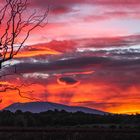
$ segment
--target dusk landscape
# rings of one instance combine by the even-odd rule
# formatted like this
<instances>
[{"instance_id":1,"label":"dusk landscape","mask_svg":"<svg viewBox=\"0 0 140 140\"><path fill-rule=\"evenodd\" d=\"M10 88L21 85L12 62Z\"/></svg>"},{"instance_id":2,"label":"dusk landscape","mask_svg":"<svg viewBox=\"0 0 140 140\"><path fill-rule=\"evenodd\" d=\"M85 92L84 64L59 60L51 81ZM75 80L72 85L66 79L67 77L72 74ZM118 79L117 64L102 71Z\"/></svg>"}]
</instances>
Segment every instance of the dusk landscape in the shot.
<instances>
[{"instance_id":1,"label":"dusk landscape","mask_svg":"<svg viewBox=\"0 0 140 140\"><path fill-rule=\"evenodd\" d=\"M123 123L130 126L135 126L135 124L140 124L139 118L140 108L140 0L51 0L0 0L0 87L0 111L7 109L16 117L18 113L26 118L26 112L39 113L46 112L49 121L49 116L53 115L51 110L59 116L48 125L52 126L56 125L61 126L58 119L61 111L66 115L65 121L68 116L77 112L81 112L91 114L85 123L83 121L87 116L81 115L81 122L73 121L68 122L69 126L78 125L93 124L97 121L92 120L92 114L97 120L98 124L102 123L111 124L112 128L112 124ZM43 123L34 123L30 127L42 127ZM109 115L113 122L109 123L104 115ZM8 126L0 120L0 126ZM9 124L12 126L20 126L17 124L12 124L10 119ZM37 122L37 116L32 115L32 118ZM29 127L28 122L24 127ZM62 125L66 126L66 120ZM136 140L140 137L132 137ZM127 118L122 118L126 115ZM16 112L17 110L22 112ZM111 116L114 114L114 118Z\"/></svg>"}]
</instances>

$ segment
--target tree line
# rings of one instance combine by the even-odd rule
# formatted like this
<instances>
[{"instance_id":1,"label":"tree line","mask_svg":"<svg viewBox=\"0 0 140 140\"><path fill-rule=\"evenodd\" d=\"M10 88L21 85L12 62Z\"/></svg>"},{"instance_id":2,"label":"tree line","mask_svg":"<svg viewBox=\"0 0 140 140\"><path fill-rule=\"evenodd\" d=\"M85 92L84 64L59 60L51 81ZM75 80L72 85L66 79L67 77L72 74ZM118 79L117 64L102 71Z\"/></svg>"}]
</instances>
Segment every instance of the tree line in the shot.
<instances>
[{"instance_id":1,"label":"tree line","mask_svg":"<svg viewBox=\"0 0 140 140\"><path fill-rule=\"evenodd\" d=\"M18 109L15 113L8 111L5 110L0 112L0 127L10 127L8 126L15 127L38 127L57 126L70 126L94 124L135 124L139 125L140 123L140 114L132 115L127 115L113 114L103 115L87 114L82 112L78 112L72 113L64 111L65 110L60 111L56 110L52 111L51 110L44 112L39 113L23 112L19 110Z\"/></svg>"}]
</instances>

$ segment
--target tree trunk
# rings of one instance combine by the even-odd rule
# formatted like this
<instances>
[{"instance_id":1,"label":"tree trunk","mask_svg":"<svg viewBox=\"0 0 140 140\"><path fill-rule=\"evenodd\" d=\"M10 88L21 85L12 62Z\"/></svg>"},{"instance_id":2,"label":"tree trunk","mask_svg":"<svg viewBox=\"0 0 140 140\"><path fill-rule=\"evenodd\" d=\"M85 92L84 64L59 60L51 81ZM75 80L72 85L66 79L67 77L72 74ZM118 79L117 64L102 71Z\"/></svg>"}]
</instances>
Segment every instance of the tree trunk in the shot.
<instances>
[{"instance_id":1,"label":"tree trunk","mask_svg":"<svg viewBox=\"0 0 140 140\"><path fill-rule=\"evenodd\" d=\"M2 68L2 62L0 62L0 71Z\"/></svg>"}]
</instances>

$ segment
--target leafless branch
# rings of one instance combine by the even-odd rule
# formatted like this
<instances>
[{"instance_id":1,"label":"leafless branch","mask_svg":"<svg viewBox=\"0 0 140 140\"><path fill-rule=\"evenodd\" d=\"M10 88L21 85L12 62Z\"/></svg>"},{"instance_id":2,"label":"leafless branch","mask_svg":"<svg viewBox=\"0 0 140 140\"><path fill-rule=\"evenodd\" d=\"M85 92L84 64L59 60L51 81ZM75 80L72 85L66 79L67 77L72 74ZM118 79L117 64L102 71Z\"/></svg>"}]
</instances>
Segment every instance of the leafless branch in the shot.
<instances>
[{"instance_id":1,"label":"leafless branch","mask_svg":"<svg viewBox=\"0 0 140 140\"><path fill-rule=\"evenodd\" d=\"M22 94L29 93L33 93L34 91L33 90L31 91L22 92L21 89L21 88L33 85L36 83L32 83L30 84L22 84L19 86L13 86L9 85L11 86L6 85L3 87L4 88L0 90L0 92L3 92L1 93L6 92L10 90L17 91L18 95L22 98L29 99L30 100L34 100L39 101L41 100L33 97L25 96Z\"/></svg>"},{"instance_id":2,"label":"leafless branch","mask_svg":"<svg viewBox=\"0 0 140 140\"><path fill-rule=\"evenodd\" d=\"M26 96L25 96L22 94L29 93L33 93L34 91L34 90L22 92L22 88L27 87L29 87L33 85L36 85L36 83L26 83L26 85L24 81L23 83L18 85L19 86L9 85L0 85L0 91L1 93L6 92L10 90L17 91L18 95L23 98L30 99L28 100L33 100L40 101L40 99L35 98L31 97L33 98ZM14 70L13 72L6 73L2 73L2 75L0 75L1 80L2 78L6 78L8 75L8 77L11 76L16 76L20 77L18 76L22 77L22 74L18 73L17 70L16 65L13 66ZM0 101L1 103L1 99Z\"/></svg>"},{"instance_id":3,"label":"leafless branch","mask_svg":"<svg viewBox=\"0 0 140 140\"><path fill-rule=\"evenodd\" d=\"M21 48L22 48L29 37L31 32L36 28L39 27L44 27L44 25L48 23L44 20L46 20L48 15L49 9L49 5L41 14L34 8L30 8L29 0L5 0L5 4L4 5L0 10L0 30L1 28L0 37L0 72L2 68L2 63L6 61L11 60L16 55L17 55ZM10 90L18 91L17 92L20 97L32 100L36 100L39 101L39 99L33 98L32 98L22 95L26 92L23 92L21 91L22 87L26 87L31 85L34 84L34 83L30 84L22 84L19 86L14 86L3 85L5 86L1 87L0 92L6 92ZM16 65L14 68L14 72L12 73L5 73L5 72L0 75L0 79L7 76L18 75L23 76L17 73ZM32 93L34 91L27 91L26 93L28 92ZM28 16L27 13L28 9L29 11ZM1 99L0 102L2 101ZM24 34L24 38L23 36ZM18 40L18 44L17 42Z\"/></svg>"},{"instance_id":4,"label":"leafless branch","mask_svg":"<svg viewBox=\"0 0 140 140\"><path fill-rule=\"evenodd\" d=\"M24 44L30 35L30 34L35 28L39 27L43 27L44 23L43 23L47 18L49 10L49 6L40 14L38 14L37 10L33 10L32 14L30 9L30 15L25 15L29 5L28 0L5 0L6 3L0 11L0 28L3 29L1 33L0 34L0 68L1 70L2 63L11 59L16 55L17 55L20 50L24 45ZM25 35L23 39L23 37L21 37L23 31L25 31L24 35ZM18 44L17 42L18 39ZM22 38L22 41L21 39Z\"/></svg>"}]
</instances>

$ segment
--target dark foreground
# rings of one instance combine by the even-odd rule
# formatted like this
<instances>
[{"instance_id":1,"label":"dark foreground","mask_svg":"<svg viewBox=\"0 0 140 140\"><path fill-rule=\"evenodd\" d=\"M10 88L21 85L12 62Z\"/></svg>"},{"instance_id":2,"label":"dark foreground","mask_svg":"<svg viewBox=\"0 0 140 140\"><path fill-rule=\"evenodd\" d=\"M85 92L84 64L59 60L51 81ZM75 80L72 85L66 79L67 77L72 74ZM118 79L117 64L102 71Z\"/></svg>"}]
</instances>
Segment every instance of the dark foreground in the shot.
<instances>
[{"instance_id":1,"label":"dark foreground","mask_svg":"<svg viewBox=\"0 0 140 140\"><path fill-rule=\"evenodd\" d=\"M9 111L1 111L0 114L0 140L140 140L140 114L132 115L111 114L103 115L88 114L81 112L70 113L63 110L61 111L56 110L54 111L50 111L38 113L24 112L23 112L19 110L14 113Z\"/></svg>"},{"instance_id":2,"label":"dark foreground","mask_svg":"<svg viewBox=\"0 0 140 140\"><path fill-rule=\"evenodd\" d=\"M14 128L0 128L0 140L140 140L140 132L139 130L131 129L116 129L98 128L68 128L57 128L55 129L49 128L44 129L46 128L41 129L37 128L38 129L30 128L18 128L20 129Z\"/></svg>"}]
</instances>

